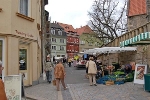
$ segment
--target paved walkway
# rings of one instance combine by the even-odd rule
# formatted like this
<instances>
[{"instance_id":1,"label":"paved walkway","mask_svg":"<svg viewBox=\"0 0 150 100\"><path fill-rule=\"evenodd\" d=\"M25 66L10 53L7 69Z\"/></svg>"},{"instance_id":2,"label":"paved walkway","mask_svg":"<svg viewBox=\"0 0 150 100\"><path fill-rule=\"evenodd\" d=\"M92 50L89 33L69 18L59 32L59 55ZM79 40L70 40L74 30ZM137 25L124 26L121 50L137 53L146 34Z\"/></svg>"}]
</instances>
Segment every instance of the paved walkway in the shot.
<instances>
[{"instance_id":1,"label":"paved walkway","mask_svg":"<svg viewBox=\"0 0 150 100\"><path fill-rule=\"evenodd\" d=\"M62 89L61 91L57 92L55 86L54 86L51 84L46 83L42 83L38 85L27 88L25 90L27 96L38 100L150 100L150 94L149 92L145 92L143 88L143 85L137 85L139 84L134 85L130 82L131 83L126 83L122 85L110 85L112 86L101 85L101 84L97 86L89 86L89 84L88 83L76 84L68 84L68 90L64 90ZM30 98L29 100L31 100Z\"/></svg>"}]
</instances>

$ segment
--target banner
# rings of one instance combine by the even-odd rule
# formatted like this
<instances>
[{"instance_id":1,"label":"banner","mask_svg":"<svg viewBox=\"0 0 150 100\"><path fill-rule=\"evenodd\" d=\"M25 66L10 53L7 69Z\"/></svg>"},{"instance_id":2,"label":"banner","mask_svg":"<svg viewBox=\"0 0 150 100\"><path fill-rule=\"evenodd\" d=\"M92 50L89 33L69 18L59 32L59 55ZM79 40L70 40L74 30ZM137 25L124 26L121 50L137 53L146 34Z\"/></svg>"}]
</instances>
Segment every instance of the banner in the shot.
<instances>
[{"instance_id":1,"label":"banner","mask_svg":"<svg viewBox=\"0 0 150 100\"><path fill-rule=\"evenodd\" d=\"M144 84L144 74L148 73L147 72L147 65L143 64L136 64L134 76L134 83L140 84Z\"/></svg>"}]
</instances>

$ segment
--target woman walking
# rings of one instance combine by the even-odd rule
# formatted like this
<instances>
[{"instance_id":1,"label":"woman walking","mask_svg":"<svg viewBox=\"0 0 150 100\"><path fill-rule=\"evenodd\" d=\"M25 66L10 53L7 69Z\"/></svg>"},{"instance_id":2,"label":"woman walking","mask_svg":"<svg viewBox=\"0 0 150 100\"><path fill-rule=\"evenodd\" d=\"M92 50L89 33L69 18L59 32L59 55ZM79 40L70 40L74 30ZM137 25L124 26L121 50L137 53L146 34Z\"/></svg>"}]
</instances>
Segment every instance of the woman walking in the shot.
<instances>
[{"instance_id":1,"label":"woman walking","mask_svg":"<svg viewBox=\"0 0 150 100\"><path fill-rule=\"evenodd\" d=\"M51 83L52 79L52 72L53 66L49 57L47 57L47 60L45 65L45 69L44 69L46 73L47 81L47 82Z\"/></svg>"},{"instance_id":2,"label":"woman walking","mask_svg":"<svg viewBox=\"0 0 150 100\"><path fill-rule=\"evenodd\" d=\"M63 87L66 91L66 88L64 80L66 74L64 68L63 63L62 65L62 60L59 60L57 65L56 65L54 70L54 74L56 81L57 92L58 91L60 90L59 83L60 85L60 80L61 82Z\"/></svg>"},{"instance_id":3,"label":"woman walking","mask_svg":"<svg viewBox=\"0 0 150 100\"><path fill-rule=\"evenodd\" d=\"M88 62L86 64L86 68L88 68L88 74L89 78L90 86L95 85L93 86L97 86L96 83L96 79L97 69L96 64L93 60L93 57L90 57Z\"/></svg>"}]
</instances>

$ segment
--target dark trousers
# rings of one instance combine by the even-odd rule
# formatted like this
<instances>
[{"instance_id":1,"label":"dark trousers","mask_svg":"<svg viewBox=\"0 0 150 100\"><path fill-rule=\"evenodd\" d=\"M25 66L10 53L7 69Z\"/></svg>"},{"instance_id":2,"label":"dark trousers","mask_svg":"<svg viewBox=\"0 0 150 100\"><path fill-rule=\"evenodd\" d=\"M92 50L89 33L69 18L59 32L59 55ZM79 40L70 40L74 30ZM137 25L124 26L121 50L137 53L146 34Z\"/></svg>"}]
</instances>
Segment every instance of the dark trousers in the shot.
<instances>
[{"instance_id":1,"label":"dark trousers","mask_svg":"<svg viewBox=\"0 0 150 100\"><path fill-rule=\"evenodd\" d=\"M52 71L46 71L46 73L47 81L50 82L52 81Z\"/></svg>"},{"instance_id":2,"label":"dark trousers","mask_svg":"<svg viewBox=\"0 0 150 100\"><path fill-rule=\"evenodd\" d=\"M69 62L69 67L71 67L71 62Z\"/></svg>"}]
</instances>

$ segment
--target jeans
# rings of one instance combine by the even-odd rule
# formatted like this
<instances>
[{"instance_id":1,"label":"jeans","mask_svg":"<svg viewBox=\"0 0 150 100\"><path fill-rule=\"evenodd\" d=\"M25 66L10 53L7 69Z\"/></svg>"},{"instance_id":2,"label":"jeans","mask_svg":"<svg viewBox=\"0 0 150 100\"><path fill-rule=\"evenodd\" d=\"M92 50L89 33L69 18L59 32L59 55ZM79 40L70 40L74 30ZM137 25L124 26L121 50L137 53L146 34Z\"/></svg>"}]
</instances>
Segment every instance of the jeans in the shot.
<instances>
[{"instance_id":1,"label":"jeans","mask_svg":"<svg viewBox=\"0 0 150 100\"><path fill-rule=\"evenodd\" d=\"M47 81L50 82L52 81L52 71L46 71L46 73Z\"/></svg>"}]
</instances>

